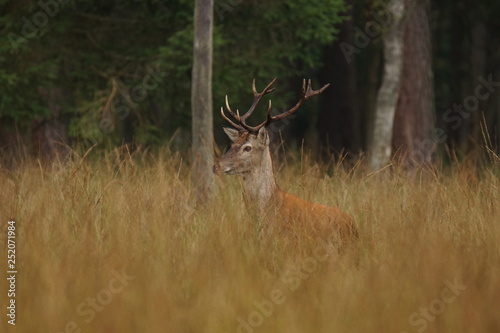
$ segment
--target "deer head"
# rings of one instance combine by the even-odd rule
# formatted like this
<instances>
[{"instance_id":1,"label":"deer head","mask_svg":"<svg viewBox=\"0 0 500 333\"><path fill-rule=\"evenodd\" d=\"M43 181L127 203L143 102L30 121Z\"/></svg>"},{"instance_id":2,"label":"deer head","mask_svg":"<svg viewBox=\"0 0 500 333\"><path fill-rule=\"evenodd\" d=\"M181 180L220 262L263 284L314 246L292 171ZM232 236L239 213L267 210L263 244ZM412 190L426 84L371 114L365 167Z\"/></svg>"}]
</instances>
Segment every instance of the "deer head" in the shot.
<instances>
[{"instance_id":1,"label":"deer head","mask_svg":"<svg viewBox=\"0 0 500 333\"><path fill-rule=\"evenodd\" d=\"M240 116L239 111L233 112L230 107L227 95L225 100L227 111L232 118L227 117L222 107L221 110L221 115L233 128L224 128L225 132L231 140L231 148L227 151L213 168L215 173L245 175L262 166L264 161L270 160L269 147L269 136L266 127L272 123L285 118L296 112L306 100L324 91L330 85L327 84L318 90L311 89L311 80L303 80L302 91L301 97L294 107L276 116L271 115L272 105L270 99L269 101L266 120L256 126L251 126L246 123L247 120L254 111L264 95L268 94L274 91L273 85L277 79L275 78L266 86L262 92L257 92L254 79L252 85L252 89L254 96L254 100L250 108L244 115Z\"/></svg>"},{"instance_id":2,"label":"deer head","mask_svg":"<svg viewBox=\"0 0 500 333\"><path fill-rule=\"evenodd\" d=\"M226 152L214 167L214 172L219 174L219 173L235 175L243 175L247 174L260 165L263 159L263 155L267 153L269 149L269 136L265 127L262 127L257 134L244 131L240 131L230 128L224 128L225 133L227 134L231 141L231 147L228 152Z\"/></svg>"}]
</instances>

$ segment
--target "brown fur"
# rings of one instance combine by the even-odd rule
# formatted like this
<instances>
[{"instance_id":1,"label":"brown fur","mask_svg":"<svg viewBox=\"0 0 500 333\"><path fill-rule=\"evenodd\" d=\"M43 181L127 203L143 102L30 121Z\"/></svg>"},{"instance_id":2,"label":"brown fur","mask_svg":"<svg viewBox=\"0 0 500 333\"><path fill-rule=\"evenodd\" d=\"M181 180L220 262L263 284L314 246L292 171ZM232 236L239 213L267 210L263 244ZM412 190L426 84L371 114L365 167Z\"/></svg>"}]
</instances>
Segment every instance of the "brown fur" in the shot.
<instances>
[{"instance_id":1,"label":"brown fur","mask_svg":"<svg viewBox=\"0 0 500 333\"><path fill-rule=\"evenodd\" d=\"M276 196L281 203L278 207L278 213L281 219L283 227L290 230L290 227L298 226L303 230L307 230L319 236L324 235L328 235L334 232L338 232L342 239L344 240L357 238L357 232L352 217L337 207L330 207L323 205L306 201L294 195L278 189Z\"/></svg>"},{"instance_id":2,"label":"brown fur","mask_svg":"<svg viewBox=\"0 0 500 333\"><path fill-rule=\"evenodd\" d=\"M250 214L262 222L267 229L277 229L281 232L291 234L295 237L303 237L313 239L320 237L326 237L338 239L342 242L357 239L357 232L352 218L341 209L308 202L284 191L279 188L275 181L269 145L268 131L263 127L257 135L229 129L225 129L232 141L231 149L222 157L214 167L214 172L219 173L243 175L243 186L245 202ZM247 146L253 147L250 151L244 151Z\"/></svg>"}]
</instances>

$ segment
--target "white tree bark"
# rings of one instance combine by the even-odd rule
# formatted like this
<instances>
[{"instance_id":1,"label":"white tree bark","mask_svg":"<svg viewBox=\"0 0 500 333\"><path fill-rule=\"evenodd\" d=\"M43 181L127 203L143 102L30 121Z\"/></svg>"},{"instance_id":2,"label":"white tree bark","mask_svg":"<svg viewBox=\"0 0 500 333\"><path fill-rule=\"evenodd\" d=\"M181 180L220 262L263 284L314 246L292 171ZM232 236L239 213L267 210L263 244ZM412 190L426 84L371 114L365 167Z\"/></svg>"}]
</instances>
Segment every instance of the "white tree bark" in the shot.
<instances>
[{"instance_id":1,"label":"white tree bark","mask_svg":"<svg viewBox=\"0 0 500 333\"><path fill-rule=\"evenodd\" d=\"M391 0L386 8L392 15L392 20L389 26L383 41L384 61L383 80L378 92L376 105L373 135L371 139L370 156L370 162L371 168L375 170L379 169L385 165L390 161L394 117L398 100L401 76L403 64L403 42L404 30L403 17L405 10L404 0Z\"/></svg>"}]
</instances>

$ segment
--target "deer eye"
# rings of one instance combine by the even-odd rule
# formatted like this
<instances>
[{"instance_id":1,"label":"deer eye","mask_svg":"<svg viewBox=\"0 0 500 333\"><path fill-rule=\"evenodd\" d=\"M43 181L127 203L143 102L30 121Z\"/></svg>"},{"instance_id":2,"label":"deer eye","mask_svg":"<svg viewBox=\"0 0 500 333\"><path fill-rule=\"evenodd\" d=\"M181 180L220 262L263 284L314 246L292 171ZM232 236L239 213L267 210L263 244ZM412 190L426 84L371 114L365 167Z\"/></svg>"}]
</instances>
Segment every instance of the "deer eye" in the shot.
<instances>
[{"instance_id":1,"label":"deer eye","mask_svg":"<svg viewBox=\"0 0 500 333\"><path fill-rule=\"evenodd\" d=\"M246 146L244 149L245 152L250 152L252 149L252 147L250 146Z\"/></svg>"}]
</instances>

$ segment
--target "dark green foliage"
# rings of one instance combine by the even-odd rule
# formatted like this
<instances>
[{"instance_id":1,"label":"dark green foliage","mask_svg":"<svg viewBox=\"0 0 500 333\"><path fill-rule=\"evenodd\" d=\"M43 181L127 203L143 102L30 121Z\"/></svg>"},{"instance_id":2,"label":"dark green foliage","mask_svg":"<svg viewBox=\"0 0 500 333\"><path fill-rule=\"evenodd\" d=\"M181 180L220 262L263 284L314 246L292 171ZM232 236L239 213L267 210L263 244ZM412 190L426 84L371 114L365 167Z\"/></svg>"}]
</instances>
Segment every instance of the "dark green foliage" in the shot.
<instances>
[{"instance_id":1,"label":"dark green foliage","mask_svg":"<svg viewBox=\"0 0 500 333\"><path fill-rule=\"evenodd\" d=\"M192 24L193 2L189 0L173 1L147 1L119 0L102 2L97 0L69 1L46 0L43 7L35 1L20 5L13 1L1 1L0 5L5 13L0 22L0 121L11 121L28 126L35 117L53 117L55 104L61 109L68 124L70 137L77 140L104 141L114 145L131 140L145 144L160 143L167 139L179 128L190 130L190 89L192 54ZM232 105L244 110L251 102L251 80L255 77L259 89L274 77L279 77L283 93L272 97L278 108L288 96L285 84L287 79L308 74L319 66L322 47L333 40L337 32L334 25L342 20L343 0L324 0L224 1L216 1L214 47L214 111L217 116L225 94L230 94ZM61 91L56 99L48 93L40 93L40 88ZM36 21L45 15L47 21ZM27 35L31 24L33 34Z\"/></svg>"},{"instance_id":2,"label":"dark green foliage","mask_svg":"<svg viewBox=\"0 0 500 333\"><path fill-rule=\"evenodd\" d=\"M190 91L191 87L193 0L108 0L0 0L0 151L6 142L4 134L18 131L27 143L31 141L31 128L41 119L60 118L73 142L105 143L111 147L127 142L135 142L148 145L171 143L180 148L187 147L191 121ZM227 93L233 108L245 111L252 102L251 81L256 77L257 89L261 89L275 77L280 78L276 84L277 91L271 95L276 112L294 103L303 77L312 77L314 87L320 86L319 79L333 84L318 100L308 103L288 129L290 135L300 141L307 131L314 132L320 120L335 131L325 144L331 145L342 151L356 137L366 137L370 129L375 95L380 82L382 61L381 34L373 38L355 57L355 71L351 71L347 80L335 70L327 72L326 68L340 69L348 65L344 58L333 58L324 49L338 51L339 22L346 19L347 7L352 23L343 26L341 41L354 45L353 36L373 20L371 11L383 11L387 0L267 0L216 0L214 14L215 23L214 40L213 102L216 140L225 138L219 126L226 125L218 114ZM457 150L468 153L484 142L480 121L484 119L492 142L488 145L496 152L500 146L499 109L500 101L498 89L468 117L452 122L445 120L458 115L452 109L474 93L479 76L493 75L494 82L500 81L499 2L494 0L477 1L467 0L453 1L431 1L431 22L436 126L445 132L439 151ZM351 118L344 113L342 103L353 103L346 98L331 104L318 116L318 106L325 105L332 90L346 82L354 82L355 109L360 111ZM255 124L263 118L266 108L263 104L248 123ZM354 116L361 125L360 133L352 133L356 127L348 124ZM480 39L472 31L485 33ZM312 135L306 142L315 140Z\"/></svg>"}]
</instances>

